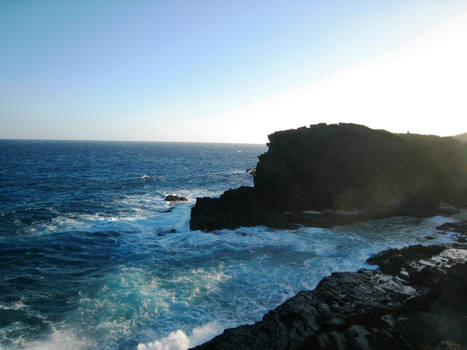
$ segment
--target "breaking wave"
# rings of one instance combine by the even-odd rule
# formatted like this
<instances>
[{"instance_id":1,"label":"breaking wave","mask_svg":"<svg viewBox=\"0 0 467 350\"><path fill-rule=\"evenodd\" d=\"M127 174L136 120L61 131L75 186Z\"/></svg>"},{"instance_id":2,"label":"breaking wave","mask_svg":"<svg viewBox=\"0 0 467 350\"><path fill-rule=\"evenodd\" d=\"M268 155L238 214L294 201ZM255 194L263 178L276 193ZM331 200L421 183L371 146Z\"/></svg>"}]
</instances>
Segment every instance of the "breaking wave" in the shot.
<instances>
[{"instance_id":1,"label":"breaking wave","mask_svg":"<svg viewBox=\"0 0 467 350\"><path fill-rule=\"evenodd\" d=\"M137 350L185 350L189 348L194 347L208 341L223 331L223 327L221 325L214 321L193 329L190 335L188 335L182 330L177 330L171 333L167 336L155 341L144 344L140 344L137 346Z\"/></svg>"}]
</instances>

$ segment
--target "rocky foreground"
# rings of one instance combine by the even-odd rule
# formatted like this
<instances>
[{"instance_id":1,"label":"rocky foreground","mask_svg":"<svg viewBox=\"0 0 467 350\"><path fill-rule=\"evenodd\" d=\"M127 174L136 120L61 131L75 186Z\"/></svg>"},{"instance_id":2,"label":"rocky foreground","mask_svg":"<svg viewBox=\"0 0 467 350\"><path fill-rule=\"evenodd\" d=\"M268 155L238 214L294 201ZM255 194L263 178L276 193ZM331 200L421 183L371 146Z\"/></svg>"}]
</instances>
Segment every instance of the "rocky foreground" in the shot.
<instances>
[{"instance_id":1,"label":"rocky foreground","mask_svg":"<svg viewBox=\"0 0 467 350\"><path fill-rule=\"evenodd\" d=\"M421 217L427 217L457 207L467 207L467 145L453 138L410 134L395 134L382 130L373 130L361 125L349 124L319 125L277 132L269 136L268 151L259 157L254 177L254 187L244 187L227 191L218 198L198 198L191 212L190 229L209 231L217 229L263 225L280 228L293 228L300 224L309 226L328 227L338 224L345 224L371 219L403 215Z\"/></svg>"},{"instance_id":2,"label":"rocky foreground","mask_svg":"<svg viewBox=\"0 0 467 350\"><path fill-rule=\"evenodd\" d=\"M208 231L218 229L262 225L281 228L292 228L302 225L327 227L370 219L402 215L422 217L432 216L438 213L454 214L457 207L467 208L467 145L452 138L391 133L353 124L318 125L270 134L269 151L259 157L254 178L254 187L244 187L227 191L218 198L199 198L192 209L190 228ZM455 232L460 243L430 246L414 246L399 250L391 249L371 257L366 263L379 266L376 270L365 269L352 273L334 273L321 281L315 290L301 292L264 316L262 321L229 330L195 349L388 349L449 350L467 349L467 247L466 242L467 221L442 225L437 229Z\"/></svg>"},{"instance_id":3,"label":"rocky foreground","mask_svg":"<svg viewBox=\"0 0 467 350\"><path fill-rule=\"evenodd\" d=\"M372 257L366 262L380 267L375 270L363 269L354 273L335 273L323 279L315 290L301 292L264 316L261 322L226 330L214 339L195 348L199 350L218 349L232 350L245 349L416 349L424 350L437 349L465 349L467 345L467 246L459 244L428 246L413 246L400 250L387 250Z\"/></svg>"}]
</instances>

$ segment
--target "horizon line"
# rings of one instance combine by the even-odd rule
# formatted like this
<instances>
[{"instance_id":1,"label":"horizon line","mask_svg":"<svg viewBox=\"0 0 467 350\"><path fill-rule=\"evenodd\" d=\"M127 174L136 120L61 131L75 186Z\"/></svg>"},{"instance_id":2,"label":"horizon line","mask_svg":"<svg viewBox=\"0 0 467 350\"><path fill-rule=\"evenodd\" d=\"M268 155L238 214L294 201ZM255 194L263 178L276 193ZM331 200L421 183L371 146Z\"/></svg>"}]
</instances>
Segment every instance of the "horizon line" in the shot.
<instances>
[{"instance_id":1,"label":"horizon line","mask_svg":"<svg viewBox=\"0 0 467 350\"><path fill-rule=\"evenodd\" d=\"M38 141L71 142L116 142L139 143L173 143L196 144L220 144L243 145L262 145L266 146L266 143L242 142L230 142L208 141L168 141L146 140L110 140L88 139L65 139L29 138L8 138L0 137L0 141Z\"/></svg>"}]
</instances>

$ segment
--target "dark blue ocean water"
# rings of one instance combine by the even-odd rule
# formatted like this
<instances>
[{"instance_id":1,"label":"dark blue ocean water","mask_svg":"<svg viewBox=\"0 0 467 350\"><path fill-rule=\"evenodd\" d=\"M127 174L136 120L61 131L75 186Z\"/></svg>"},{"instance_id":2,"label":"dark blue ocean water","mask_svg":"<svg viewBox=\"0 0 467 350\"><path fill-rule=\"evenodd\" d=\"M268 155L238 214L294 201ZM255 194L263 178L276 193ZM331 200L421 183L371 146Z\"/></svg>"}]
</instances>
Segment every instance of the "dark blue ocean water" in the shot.
<instances>
[{"instance_id":1,"label":"dark blue ocean water","mask_svg":"<svg viewBox=\"0 0 467 350\"><path fill-rule=\"evenodd\" d=\"M218 195L227 189L252 184L252 178L244 169L256 166L257 156L267 149L260 145L103 142L29 141L0 140L0 349L183 349L200 343L226 328L259 320L263 314L300 290L313 288L322 277L336 270L355 270L363 266L366 258L373 253L388 247L400 247L414 242L425 243L425 236L433 235L438 242L452 239L437 233L434 226L449 219L438 217L425 219L395 218L330 229L304 228L293 231L275 230L263 227L245 228L207 233L189 231L189 212L197 196ZM186 196L190 201L172 205L163 200L168 193Z\"/></svg>"}]
</instances>

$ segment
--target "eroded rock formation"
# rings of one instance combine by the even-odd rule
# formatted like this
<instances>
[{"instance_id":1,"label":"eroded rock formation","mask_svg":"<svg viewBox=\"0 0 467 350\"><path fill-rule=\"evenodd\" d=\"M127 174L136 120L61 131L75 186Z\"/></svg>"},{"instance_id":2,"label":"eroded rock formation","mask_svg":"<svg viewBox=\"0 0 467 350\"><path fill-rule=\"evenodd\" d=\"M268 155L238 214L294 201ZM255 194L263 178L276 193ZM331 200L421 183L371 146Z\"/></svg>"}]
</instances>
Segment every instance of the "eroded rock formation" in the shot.
<instances>
[{"instance_id":1,"label":"eroded rock formation","mask_svg":"<svg viewBox=\"0 0 467 350\"><path fill-rule=\"evenodd\" d=\"M301 292L264 316L263 320L251 325L229 329L209 342L195 348L199 350L278 349L420 349L465 349L467 343L467 249L465 245L452 244L432 246L414 246L399 250L391 249L378 254L369 259L367 263L380 265L376 270L363 269L354 273L335 273L323 279L315 290Z\"/></svg>"},{"instance_id":2,"label":"eroded rock formation","mask_svg":"<svg viewBox=\"0 0 467 350\"><path fill-rule=\"evenodd\" d=\"M254 187L244 187L226 192L219 198L198 198L196 204L192 209L190 229L210 230L242 226L263 225L275 227L294 227L298 224L327 227L332 225L399 215L418 216L431 216L437 213L441 202L458 207L467 207L467 146L450 137L427 136L412 134L395 134L382 130L373 130L361 125L349 124L319 125L277 132L269 136L268 151L259 157L254 178Z\"/></svg>"}]
</instances>

